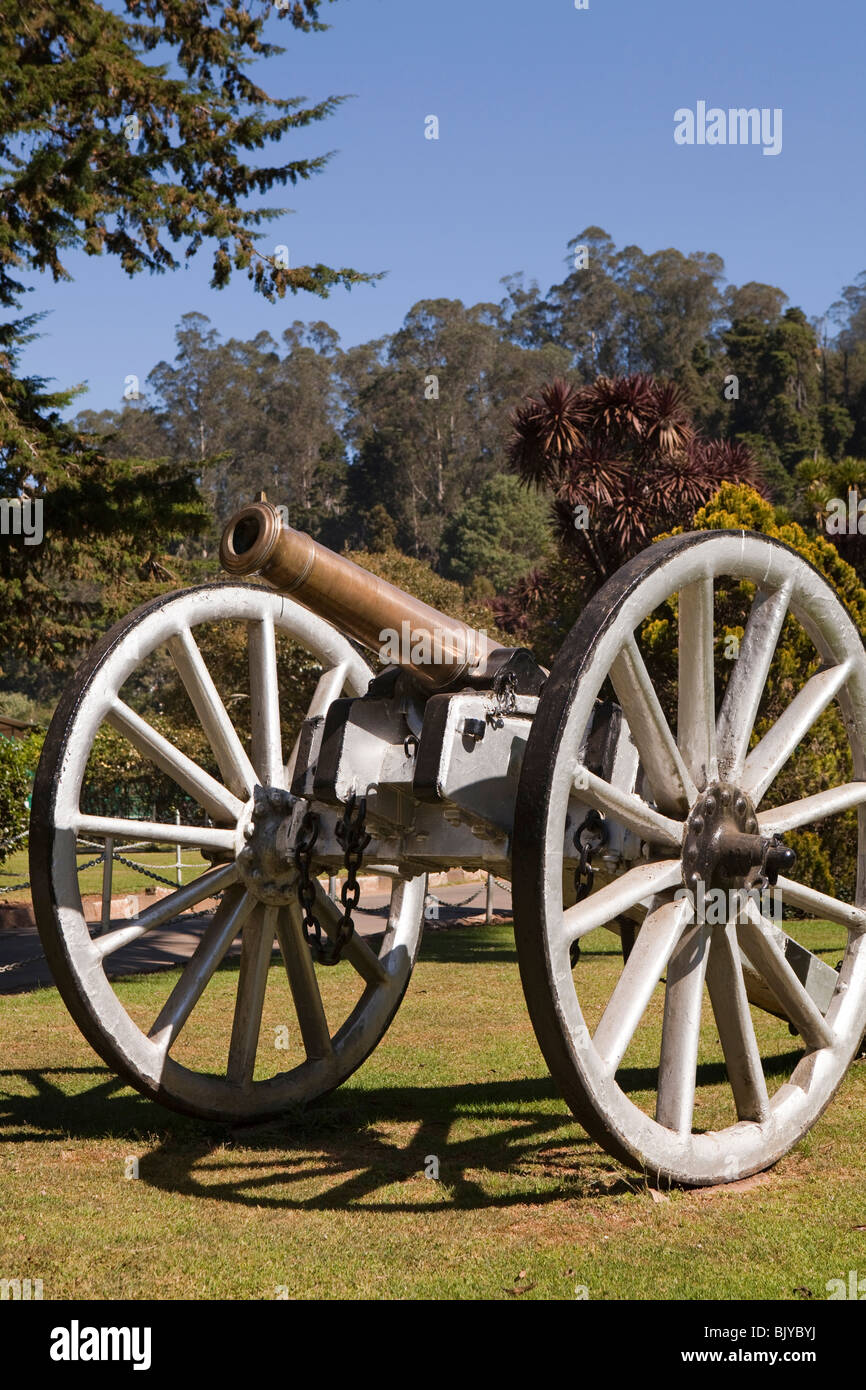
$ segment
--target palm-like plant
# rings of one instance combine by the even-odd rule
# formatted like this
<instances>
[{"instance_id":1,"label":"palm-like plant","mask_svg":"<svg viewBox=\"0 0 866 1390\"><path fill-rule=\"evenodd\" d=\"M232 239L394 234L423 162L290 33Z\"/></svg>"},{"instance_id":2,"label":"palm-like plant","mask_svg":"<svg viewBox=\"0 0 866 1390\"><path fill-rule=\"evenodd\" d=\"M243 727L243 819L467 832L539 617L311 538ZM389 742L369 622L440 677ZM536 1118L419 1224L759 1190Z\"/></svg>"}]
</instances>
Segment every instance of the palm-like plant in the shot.
<instances>
[{"instance_id":1,"label":"palm-like plant","mask_svg":"<svg viewBox=\"0 0 866 1390\"><path fill-rule=\"evenodd\" d=\"M567 549L576 549L587 567L593 589L662 530L689 522L697 509L706 504L724 482L758 484L756 463L745 445L701 438L691 424L683 392L679 385L640 374L619 378L600 378L592 385L576 388L561 380L553 381L523 403L512 415L511 462L526 484L552 489L557 529Z\"/></svg>"}]
</instances>

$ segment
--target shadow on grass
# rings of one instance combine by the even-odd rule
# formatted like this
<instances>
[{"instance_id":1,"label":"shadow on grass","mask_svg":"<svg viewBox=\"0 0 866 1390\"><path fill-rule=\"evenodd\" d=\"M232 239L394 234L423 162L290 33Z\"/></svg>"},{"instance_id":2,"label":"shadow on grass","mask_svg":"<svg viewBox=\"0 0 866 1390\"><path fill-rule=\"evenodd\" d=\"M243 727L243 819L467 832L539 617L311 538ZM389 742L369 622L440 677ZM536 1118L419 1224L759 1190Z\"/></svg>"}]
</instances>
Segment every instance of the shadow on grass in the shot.
<instances>
[{"instance_id":1,"label":"shadow on grass","mask_svg":"<svg viewBox=\"0 0 866 1390\"><path fill-rule=\"evenodd\" d=\"M169 1145L153 1151L141 1163L139 1173L159 1189L257 1207L330 1211L346 1209L400 1213L535 1206L634 1190L620 1166L601 1152L576 1126L570 1113L550 1109L557 1096L549 1079L486 1082L459 1086L346 1091L301 1113L296 1120L234 1129L229 1140L243 1150L236 1162L223 1151L181 1170ZM432 1159L438 1163L438 1182L424 1180ZM407 1126L410 1137L395 1135L392 1126Z\"/></svg>"},{"instance_id":2,"label":"shadow on grass","mask_svg":"<svg viewBox=\"0 0 866 1390\"><path fill-rule=\"evenodd\" d=\"M426 927L421 941L420 956L426 963L449 964L477 964L506 963L517 965L517 956L511 925L498 923L491 927L482 922L468 927L464 924L442 927ZM240 964L239 942L235 942L231 955L227 956L217 968L217 974L238 973ZM152 974L157 972L151 967L145 972L128 970L111 974L112 984L132 982L143 973ZM365 942L378 956L384 937L384 931L364 935ZM159 968L179 970L187 962L176 960L167 962ZM272 954L272 965L282 964L282 957L276 946ZM594 954L618 954L618 950L608 953L598 951Z\"/></svg>"},{"instance_id":3,"label":"shadow on grass","mask_svg":"<svg viewBox=\"0 0 866 1390\"><path fill-rule=\"evenodd\" d=\"M629 1094L637 1092L658 1091L658 1068L624 1067L616 1072L616 1081L622 1090ZM801 1048L782 1054L762 1058L765 1077L769 1080L778 1077L787 1078L804 1055ZM728 1073L723 1061L699 1063L696 1070L697 1087L728 1084Z\"/></svg>"},{"instance_id":4,"label":"shadow on grass","mask_svg":"<svg viewBox=\"0 0 866 1390\"><path fill-rule=\"evenodd\" d=\"M447 963L507 963L517 965L517 956L511 923L497 923L492 926L480 922L472 925L425 926L420 948L420 958L426 962Z\"/></svg>"},{"instance_id":5,"label":"shadow on grass","mask_svg":"<svg viewBox=\"0 0 866 1390\"><path fill-rule=\"evenodd\" d=\"M428 962L447 963L518 963L512 922L509 918L488 924L482 920L468 923L462 920L435 926L426 923L420 949L420 957ZM581 954L581 963L587 964L597 957L621 957L621 948L617 942L608 949L595 945Z\"/></svg>"},{"instance_id":6,"label":"shadow on grass","mask_svg":"<svg viewBox=\"0 0 866 1390\"><path fill-rule=\"evenodd\" d=\"M139 1161L139 1179L159 1190L242 1205L280 1209L416 1212L548 1204L566 1199L587 1200L633 1190L642 1183L590 1141L563 1106L551 1078L496 1080L462 1085L366 1089L350 1086L275 1121L246 1126L209 1123L173 1113L131 1091L120 1079L94 1068L0 1070L0 1143L116 1139L149 1146ZM628 1093L653 1090L657 1082L656 1068L623 1068L616 1080ZM698 1066L698 1086L713 1086L726 1080L722 1064L705 1063ZM766 1061L768 1070L786 1076L800 1054L793 1052ZM431 1156L439 1161L439 1183L422 1181ZM391 1126L413 1127L407 1143L396 1137ZM412 1196L402 1197L394 1185L414 1182ZM468 1122L474 1131L462 1138L460 1128ZM31 1093L15 1093L23 1081ZM8 1091L5 1078L18 1084Z\"/></svg>"},{"instance_id":7,"label":"shadow on grass","mask_svg":"<svg viewBox=\"0 0 866 1390\"><path fill-rule=\"evenodd\" d=\"M89 1140L111 1138L142 1139L149 1134L162 1133L169 1129L179 1137L206 1134L210 1128L200 1122L166 1112L145 1097L129 1089L124 1081L95 1063L92 1067L12 1069L0 1071L0 1144L19 1142L56 1142L58 1138ZM7 1078L32 1087L32 1094L21 1095L6 1089ZM93 1078L94 1085L84 1086L86 1078Z\"/></svg>"},{"instance_id":8,"label":"shadow on grass","mask_svg":"<svg viewBox=\"0 0 866 1390\"><path fill-rule=\"evenodd\" d=\"M163 1191L256 1207L314 1210L357 1209L420 1213L451 1208L480 1209L593 1198L633 1190L640 1179L626 1180L622 1167L603 1153L579 1130L548 1078L503 1080L445 1087L348 1088L277 1121L251 1126L209 1124L165 1111L98 1068L0 1071L0 1143L120 1139L126 1144L159 1142L139 1159L139 1180ZM425 1182L425 1168L434 1154L440 1163L439 1182ZM11 1094L4 1084L6 1078L29 1084L30 1095ZM408 1143L386 1128L394 1125L412 1127ZM393 1187L413 1181L413 1189L405 1198ZM473 1132L463 1137L458 1128L468 1121Z\"/></svg>"}]
</instances>

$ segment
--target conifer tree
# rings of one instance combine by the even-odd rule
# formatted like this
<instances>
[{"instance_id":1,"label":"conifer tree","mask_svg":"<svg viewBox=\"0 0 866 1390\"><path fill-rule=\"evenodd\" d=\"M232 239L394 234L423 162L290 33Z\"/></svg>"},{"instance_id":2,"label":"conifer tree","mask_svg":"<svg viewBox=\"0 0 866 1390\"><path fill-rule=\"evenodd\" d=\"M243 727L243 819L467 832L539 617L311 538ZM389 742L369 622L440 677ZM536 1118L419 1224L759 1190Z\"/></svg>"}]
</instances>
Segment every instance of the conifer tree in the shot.
<instances>
[{"instance_id":1,"label":"conifer tree","mask_svg":"<svg viewBox=\"0 0 866 1390\"><path fill-rule=\"evenodd\" d=\"M159 557L173 538L194 533L207 524L197 485L200 468L150 460L105 458L96 439L77 432L61 416L76 390L49 390L43 378L21 374L20 353L33 338L39 315L14 316L33 272L49 272L56 282L72 278L64 261L71 250L111 258L128 274L167 272L202 250L212 257L211 285L219 289L238 270L269 300L301 289L325 296L335 284L349 285L377 277L319 264L291 268L259 248L262 224L286 211L260 202L275 186L299 183L325 168L329 154L287 161L282 145L273 163L257 162L256 153L331 114L344 98L273 97L250 74L251 65L284 51L263 37L266 20L276 18L296 32L321 31L323 0L236 5L230 0L128 0L112 9L96 0L4 0L0 20L0 306L9 316L0 327L0 498L43 503L44 541L31 545L23 535L0 535L0 679L11 677L19 660L65 667L88 642L92 629L140 597L141 580L173 578Z\"/></svg>"}]
</instances>

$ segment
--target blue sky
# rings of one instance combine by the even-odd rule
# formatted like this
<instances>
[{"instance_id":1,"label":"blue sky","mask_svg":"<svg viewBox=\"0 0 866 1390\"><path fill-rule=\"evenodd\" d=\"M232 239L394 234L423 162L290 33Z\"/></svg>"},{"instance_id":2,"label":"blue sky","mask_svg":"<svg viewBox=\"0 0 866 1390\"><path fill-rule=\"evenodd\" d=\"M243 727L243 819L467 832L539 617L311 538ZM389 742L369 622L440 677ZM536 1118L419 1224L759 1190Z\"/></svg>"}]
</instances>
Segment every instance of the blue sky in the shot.
<instances>
[{"instance_id":1,"label":"blue sky","mask_svg":"<svg viewBox=\"0 0 866 1390\"><path fill-rule=\"evenodd\" d=\"M128 372L144 377L158 360L174 358L174 328L182 312L205 312L224 337L250 337L265 328L276 337L294 319L329 321L347 346L395 330L412 304L422 298L457 297L468 303L502 298L501 277L522 270L544 288L564 277L566 242L587 224L601 225L619 245L718 252L731 282L757 280L779 285L810 315L821 315L866 265L866 97L862 74L863 0L733 0L711 5L692 0L592 0L584 11L563 0L340 0L326 7L329 32L301 36L274 18L269 28L287 52L257 68L255 78L275 96L356 94L335 116L284 141L286 159L337 150L326 171L297 189L275 190L266 202L296 210L267 228L265 246L287 243L292 266L315 261L389 273L377 286L335 290L326 301L304 293L268 305L241 275L223 292L209 289L209 257L200 253L187 270L127 278L113 259L71 255L65 260L75 282L56 285L46 276L33 277L24 310L52 310L23 366L64 386L86 381L90 389L74 408L118 406ZM678 146L673 139L675 110L707 106L782 108L784 144L775 158L754 146ZM424 120L433 113L440 119L439 141L424 139Z\"/></svg>"}]
</instances>

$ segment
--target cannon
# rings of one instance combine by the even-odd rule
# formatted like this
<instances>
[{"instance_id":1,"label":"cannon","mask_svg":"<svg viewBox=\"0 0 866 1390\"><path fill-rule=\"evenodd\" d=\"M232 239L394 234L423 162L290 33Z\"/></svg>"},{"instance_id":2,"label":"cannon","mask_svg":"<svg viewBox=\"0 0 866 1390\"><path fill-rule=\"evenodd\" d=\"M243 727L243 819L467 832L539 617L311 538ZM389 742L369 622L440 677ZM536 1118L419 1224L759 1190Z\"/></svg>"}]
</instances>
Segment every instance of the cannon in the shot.
<instances>
[{"instance_id":1,"label":"cannon","mask_svg":"<svg viewBox=\"0 0 866 1390\"><path fill-rule=\"evenodd\" d=\"M555 1083L587 1132L617 1158L658 1180L696 1186L733 1181L775 1164L821 1117L857 1053L866 1028L866 655L856 626L828 582L796 552L760 533L718 530L660 539L609 579L586 606L549 671L526 648L506 646L414 599L284 524L264 497L237 513L225 527L219 555L230 578L157 597L106 633L62 696L47 737L33 792L31 867L38 927L59 991L86 1037L108 1065L147 1096L193 1116L244 1123L270 1118L334 1090L372 1053L393 1019L409 983L424 926L427 874L446 869L484 870L511 880L519 971L535 1035ZM194 880L103 933L86 923L76 873L76 843L112 837L198 849L209 864ZM94 814L86 799L86 770L98 731L107 724L169 777L200 812L178 824ZM152 1018L130 1003L106 973L115 950L202 903L211 905L198 944ZM836 816L849 830L854 891L831 893L800 869L789 837ZM824 714L848 780L827 787L821 774L786 800L784 769ZM207 761L145 716L170 675L184 692L210 753ZM281 645L289 640L320 673L304 716L290 729L281 708ZM767 719L764 693L783 627L809 648L799 681L787 676L785 707ZM360 934L353 919L362 867L392 885L384 933ZM249 689L227 692L208 643L223 633L244 645ZM816 919L845 934L838 965L799 940ZM649 639L661 613L673 634L671 678L656 675ZM233 991L230 1029L210 1004L217 979ZM217 970L239 936L237 974ZM346 871L339 902L320 880ZM734 660L721 642L728 633L742 633ZM292 1007L281 1052L273 1038Z\"/></svg>"}]
</instances>

